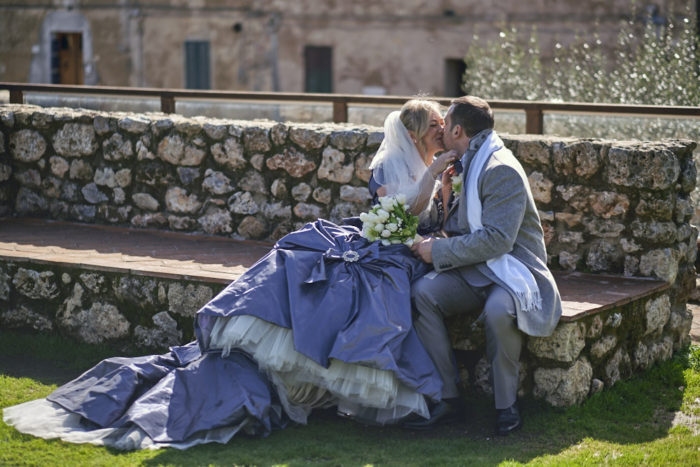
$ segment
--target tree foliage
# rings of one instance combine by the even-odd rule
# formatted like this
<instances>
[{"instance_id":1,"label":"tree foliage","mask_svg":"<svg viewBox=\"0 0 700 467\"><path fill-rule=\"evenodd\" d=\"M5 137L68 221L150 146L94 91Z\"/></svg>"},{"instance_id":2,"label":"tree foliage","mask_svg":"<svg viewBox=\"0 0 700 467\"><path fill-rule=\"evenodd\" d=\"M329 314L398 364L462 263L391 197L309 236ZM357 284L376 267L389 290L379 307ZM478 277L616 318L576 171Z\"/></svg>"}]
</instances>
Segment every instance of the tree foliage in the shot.
<instances>
[{"instance_id":1,"label":"tree foliage","mask_svg":"<svg viewBox=\"0 0 700 467\"><path fill-rule=\"evenodd\" d=\"M663 23L648 14L633 17L622 25L615 44L606 47L596 33L584 37L580 36L568 46L556 43L553 59L544 62L540 52L537 31L533 29L527 39L514 28L501 30L497 41L484 42L476 35L465 59L468 68L463 79L465 92L493 99L517 99L580 102L595 102L658 105L700 105L700 45L694 13L688 1L684 13L679 15L669 12Z\"/></svg>"}]
</instances>

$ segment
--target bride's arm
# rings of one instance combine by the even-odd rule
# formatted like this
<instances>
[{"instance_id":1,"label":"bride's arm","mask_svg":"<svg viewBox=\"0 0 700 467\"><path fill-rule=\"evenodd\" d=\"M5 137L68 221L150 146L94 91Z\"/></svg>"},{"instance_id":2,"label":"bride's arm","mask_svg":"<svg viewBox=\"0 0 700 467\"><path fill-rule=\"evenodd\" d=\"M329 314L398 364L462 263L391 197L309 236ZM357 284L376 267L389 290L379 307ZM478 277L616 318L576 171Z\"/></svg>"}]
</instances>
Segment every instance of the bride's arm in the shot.
<instances>
[{"instance_id":1,"label":"bride's arm","mask_svg":"<svg viewBox=\"0 0 700 467\"><path fill-rule=\"evenodd\" d=\"M451 163L458 157L456 151L448 151L443 153L434 160L419 182L419 188L418 193L415 198L410 204L409 212L415 215L417 215L424 211L434 194L436 180L439 176L447 167Z\"/></svg>"},{"instance_id":2,"label":"bride's arm","mask_svg":"<svg viewBox=\"0 0 700 467\"><path fill-rule=\"evenodd\" d=\"M419 189L417 195L413 200L409 200L410 202L409 212L412 214L417 215L424 211L432 198L434 193L435 184L436 180L430 170L427 170L419 182Z\"/></svg>"}]
</instances>

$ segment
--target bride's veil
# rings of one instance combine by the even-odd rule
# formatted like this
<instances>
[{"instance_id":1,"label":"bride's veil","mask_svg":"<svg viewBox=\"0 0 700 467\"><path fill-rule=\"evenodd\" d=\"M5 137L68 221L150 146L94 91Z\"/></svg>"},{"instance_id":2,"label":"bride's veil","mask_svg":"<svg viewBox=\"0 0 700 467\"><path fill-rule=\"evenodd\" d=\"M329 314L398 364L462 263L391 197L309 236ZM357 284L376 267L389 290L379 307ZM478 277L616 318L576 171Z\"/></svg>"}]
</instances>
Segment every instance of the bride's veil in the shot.
<instances>
[{"instance_id":1,"label":"bride's veil","mask_svg":"<svg viewBox=\"0 0 700 467\"><path fill-rule=\"evenodd\" d=\"M412 205L419 191L419 183L427 168L421 157L406 128L401 121L399 111L392 111L386 119L384 125L384 138L369 167L373 172L376 182L386 188L388 195L402 194L406 196L407 204Z\"/></svg>"}]
</instances>

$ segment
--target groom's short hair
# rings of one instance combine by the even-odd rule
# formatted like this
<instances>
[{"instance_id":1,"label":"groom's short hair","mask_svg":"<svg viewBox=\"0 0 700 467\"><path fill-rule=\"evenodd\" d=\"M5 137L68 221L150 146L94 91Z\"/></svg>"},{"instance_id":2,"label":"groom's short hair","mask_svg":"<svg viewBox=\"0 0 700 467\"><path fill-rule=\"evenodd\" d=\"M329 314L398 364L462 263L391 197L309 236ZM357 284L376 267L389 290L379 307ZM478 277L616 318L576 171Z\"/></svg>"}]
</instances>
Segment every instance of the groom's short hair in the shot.
<instances>
[{"instance_id":1,"label":"groom's short hair","mask_svg":"<svg viewBox=\"0 0 700 467\"><path fill-rule=\"evenodd\" d=\"M493 129L494 123L493 111L485 100L474 96L463 96L452 100L451 127L459 124L465 132L467 136L471 138L479 132L485 129Z\"/></svg>"}]
</instances>

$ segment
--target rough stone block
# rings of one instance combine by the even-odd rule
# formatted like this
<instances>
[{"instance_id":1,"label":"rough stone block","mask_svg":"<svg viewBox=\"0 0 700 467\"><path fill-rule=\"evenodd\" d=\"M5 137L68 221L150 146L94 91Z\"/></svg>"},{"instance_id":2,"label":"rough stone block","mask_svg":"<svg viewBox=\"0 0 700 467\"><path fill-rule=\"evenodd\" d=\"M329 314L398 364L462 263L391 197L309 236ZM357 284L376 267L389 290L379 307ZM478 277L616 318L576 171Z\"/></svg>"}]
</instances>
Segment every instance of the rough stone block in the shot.
<instances>
[{"instance_id":1,"label":"rough stone block","mask_svg":"<svg viewBox=\"0 0 700 467\"><path fill-rule=\"evenodd\" d=\"M281 169L286 171L291 176L295 178L299 178L316 169L316 163L311 160L304 154L293 148L285 148L282 153L276 154L267 160L266 163L268 169L273 170Z\"/></svg>"},{"instance_id":2,"label":"rough stone block","mask_svg":"<svg viewBox=\"0 0 700 467\"><path fill-rule=\"evenodd\" d=\"M343 152L334 149L330 147L326 147L323 152L322 157L322 162L317 172L319 179L327 179L327 180L339 183L347 183L351 181L354 170L354 165L352 162L348 164L344 164L346 156Z\"/></svg>"},{"instance_id":3,"label":"rough stone block","mask_svg":"<svg viewBox=\"0 0 700 467\"><path fill-rule=\"evenodd\" d=\"M548 337L532 337L528 338L528 348L533 354L539 358L554 360L562 362L572 362L577 359L580 353L585 346L585 325L582 323L573 322L571 323L560 323L554 331L552 335Z\"/></svg>"},{"instance_id":4,"label":"rough stone block","mask_svg":"<svg viewBox=\"0 0 700 467\"><path fill-rule=\"evenodd\" d=\"M268 232L266 224L259 219L253 216L247 216L239 223L237 230L238 234L247 239L256 239L263 238ZM280 237L285 235L289 231L285 231ZM289 215L291 218L291 211Z\"/></svg>"},{"instance_id":5,"label":"rough stone block","mask_svg":"<svg viewBox=\"0 0 700 467\"><path fill-rule=\"evenodd\" d=\"M592 368L590 364L584 357L575 361L575 362L570 368L537 368L534 372L534 384L533 393L534 397L544 399L553 406L562 407L578 404L584 401L589 393L593 374Z\"/></svg>"},{"instance_id":6,"label":"rough stone block","mask_svg":"<svg viewBox=\"0 0 700 467\"><path fill-rule=\"evenodd\" d=\"M27 163L34 162L41 159L47 148L46 141L36 130L24 129L10 135L10 142L9 146L12 157L16 160Z\"/></svg>"},{"instance_id":7,"label":"rough stone block","mask_svg":"<svg viewBox=\"0 0 700 467\"><path fill-rule=\"evenodd\" d=\"M152 317L153 327L148 327L137 325L134 331L134 336L136 341L136 345L143 348L166 350L170 347L182 344L182 331L178 329L177 321L168 314L166 310L156 314Z\"/></svg>"},{"instance_id":8,"label":"rough stone block","mask_svg":"<svg viewBox=\"0 0 700 467\"><path fill-rule=\"evenodd\" d=\"M207 169L205 173L205 177L202 183L202 189L214 195L223 195L229 193L234 190L234 186L232 184L231 179L221 172Z\"/></svg>"},{"instance_id":9,"label":"rough stone block","mask_svg":"<svg viewBox=\"0 0 700 467\"><path fill-rule=\"evenodd\" d=\"M288 134L291 141L297 144L301 149L306 151L321 148L327 143L328 135L319 131L315 128L303 127L291 127Z\"/></svg>"},{"instance_id":10,"label":"rough stone block","mask_svg":"<svg viewBox=\"0 0 700 467\"><path fill-rule=\"evenodd\" d=\"M112 304L99 302L92 303L89 309L74 308L71 312L66 308L59 312L58 320L59 326L82 341L88 343L93 344L102 343L106 341L120 339L126 337L129 333L130 324L126 317L121 313L117 307Z\"/></svg>"},{"instance_id":11,"label":"rough stone block","mask_svg":"<svg viewBox=\"0 0 700 467\"><path fill-rule=\"evenodd\" d=\"M249 153L266 152L272 148L268 129L259 127L258 128L252 127L245 129L243 135L244 147Z\"/></svg>"},{"instance_id":12,"label":"rough stone block","mask_svg":"<svg viewBox=\"0 0 700 467\"><path fill-rule=\"evenodd\" d=\"M647 302L645 306L645 318L646 320L645 335L647 335L660 332L668 321L671 313L670 299L667 294L662 296Z\"/></svg>"},{"instance_id":13,"label":"rough stone block","mask_svg":"<svg viewBox=\"0 0 700 467\"><path fill-rule=\"evenodd\" d=\"M219 209L209 209L207 213L197 219L198 223L205 232L209 234L228 234L233 231L231 214L227 210Z\"/></svg>"},{"instance_id":14,"label":"rough stone block","mask_svg":"<svg viewBox=\"0 0 700 467\"><path fill-rule=\"evenodd\" d=\"M680 177L680 162L674 153L661 147L657 148L640 148L635 151L629 148L613 146L608 150L607 181L614 185L644 189L663 190L670 188Z\"/></svg>"},{"instance_id":15,"label":"rough stone block","mask_svg":"<svg viewBox=\"0 0 700 467\"><path fill-rule=\"evenodd\" d=\"M179 213L190 214L195 213L201 208L202 204L198 199L196 194L187 194L187 191L179 187L172 187L166 192L165 201L168 211L175 213Z\"/></svg>"},{"instance_id":16,"label":"rough stone block","mask_svg":"<svg viewBox=\"0 0 700 467\"><path fill-rule=\"evenodd\" d=\"M169 307L169 311L187 317L194 317L197 311L209 301L214 296L211 287L204 285L196 285L192 284L184 285L180 283L173 283L169 285L167 295Z\"/></svg>"},{"instance_id":17,"label":"rough stone block","mask_svg":"<svg viewBox=\"0 0 700 467\"><path fill-rule=\"evenodd\" d=\"M629 356L623 348L618 348L617 352L608 360L604 367L604 379L607 386L612 387L615 383L621 379L628 378L631 374L631 361Z\"/></svg>"},{"instance_id":18,"label":"rough stone block","mask_svg":"<svg viewBox=\"0 0 700 467\"><path fill-rule=\"evenodd\" d=\"M26 297L33 299L52 299L58 297L60 291L53 272L49 271L37 271L20 267L14 275L12 282L17 292Z\"/></svg>"}]
</instances>

